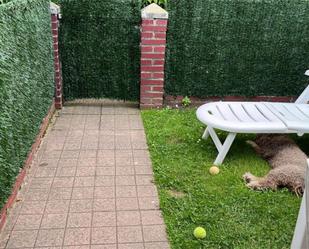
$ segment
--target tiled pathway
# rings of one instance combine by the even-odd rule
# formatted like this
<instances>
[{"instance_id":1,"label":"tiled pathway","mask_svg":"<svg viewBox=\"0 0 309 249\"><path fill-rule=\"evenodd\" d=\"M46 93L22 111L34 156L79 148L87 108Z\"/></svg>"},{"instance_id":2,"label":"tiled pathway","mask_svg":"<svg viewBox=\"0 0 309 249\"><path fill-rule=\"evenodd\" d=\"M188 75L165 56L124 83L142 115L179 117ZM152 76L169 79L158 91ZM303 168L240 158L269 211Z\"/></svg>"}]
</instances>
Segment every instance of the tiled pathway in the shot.
<instances>
[{"instance_id":1,"label":"tiled pathway","mask_svg":"<svg viewBox=\"0 0 309 249\"><path fill-rule=\"evenodd\" d=\"M164 225L158 205L158 197L156 188L153 182L153 174L140 114L138 109L127 107L82 106L70 106L63 109L48 132L40 149L36 161L30 171L25 185L22 190L19 199L11 213L7 224L1 235L0 248L42 248L56 249L60 248L85 249L169 249Z\"/></svg>"}]
</instances>

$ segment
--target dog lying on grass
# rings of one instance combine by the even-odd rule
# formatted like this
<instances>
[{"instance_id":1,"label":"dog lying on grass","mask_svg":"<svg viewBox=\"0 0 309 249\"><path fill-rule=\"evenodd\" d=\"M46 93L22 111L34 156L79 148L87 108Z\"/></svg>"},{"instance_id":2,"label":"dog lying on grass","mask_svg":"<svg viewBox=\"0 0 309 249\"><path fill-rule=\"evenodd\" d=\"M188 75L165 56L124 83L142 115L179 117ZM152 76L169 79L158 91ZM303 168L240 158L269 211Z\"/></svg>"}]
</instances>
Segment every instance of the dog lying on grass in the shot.
<instances>
[{"instance_id":1,"label":"dog lying on grass","mask_svg":"<svg viewBox=\"0 0 309 249\"><path fill-rule=\"evenodd\" d=\"M304 189L304 181L307 157L296 144L293 140L286 135L277 135L270 134L266 135L258 135L254 141L247 141L247 143L251 145L258 154L268 161L272 169L268 173L265 177L257 177L248 172L243 175L243 177L248 187L257 190L271 189L275 190L280 187L286 187L298 196L302 196Z\"/></svg>"}]
</instances>

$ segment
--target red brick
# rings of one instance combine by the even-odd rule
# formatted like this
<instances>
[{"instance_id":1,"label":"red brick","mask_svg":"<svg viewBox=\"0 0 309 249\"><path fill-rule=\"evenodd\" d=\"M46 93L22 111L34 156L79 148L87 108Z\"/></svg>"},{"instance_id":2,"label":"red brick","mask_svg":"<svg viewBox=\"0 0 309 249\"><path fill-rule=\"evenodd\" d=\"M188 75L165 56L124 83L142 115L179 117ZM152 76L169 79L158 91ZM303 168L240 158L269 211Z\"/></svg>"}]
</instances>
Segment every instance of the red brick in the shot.
<instances>
[{"instance_id":1,"label":"red brick","mask_svg":"<svg viewBox=\"0 0 309 249\"><path fill-rule=\"evenodd\" d=\"M142 29L143 33L145 31L153 31L162 32L166 32L167 30L167 28L163 26L143 26Z\"/></svg>"},{"instance_id":2,"label":"red brick","mask_svg":"<svg viewBox=\"0 0 309 249\"><path fill-rule=\"evenodd\" d=\"M148 40L142 40L141 43L147 45L164 45L166 44L166 40L165 39L159 40L155 40L152 39Z\"/></svg>"},{"instance_id":3,"label":"red brick","mask_svg":"<svg viewBox=\"0 0 309 249\"><path fill-rule=\"evenodd\" d=\"M53 21L57 21L58 19L57 15L53 14L51 14L51 20Z\"/></svg>"},{"instance_id":4,"label":"red brick","mask_svg":"<svg viewBox=\"0 0 309 249\"><path fill-rule=\"evenodd\" d=\"M163 88L164 90L163 86L153 86L152 89L154 91L162 92L163 94Z\"/></svg>"},{"instance_id":5,"label":"red brick","mask_svg":"<svg viewBox=\"0 0 309 249\"><path fill-rule=\"evenodd\" d=\"M153 38L154 37L154 33L152 32L142 32L141 37L142 39L146 39Z\"/></svg>"},{"instance_id":6,"label":"red brick","mask_svg":"<svg viewBox=\"0 0 309 249\"><path fill-rule=\"evenodd\" d=\"M146 92L148 93L142 92L142 95L141 93L142 97L146 98L144 97L148 98L146 97L153 98L158 98L162 97L161 98L163 97L163 93L157 92Z\"/></svg>"},{"instance_id":7,"label":"red brick","mask_svg":"<svg viewBox=\"0 0 309 249\"><path fill-rule=\"evenodd\" d=\"M163 26L167 26L168 21L166 20L159 20L161 19L155 21L155 25Z\"/></svg>"},{"instance_id":8,"label":"red brick","mask_svg":"<svg viewBox=\"0 0 309 249\"><path fill-rule=\"evenodd\" d=\"M143 60L142 58L141 63L141 65L151 65L152 64L152 60Z\"/></svg>"},{"instance_id":9,"label":"red brick","mask_svg":"<svg viewBox=\"0 0 309 249\"><path fill-rule=\"evenodd\" d=\"M141 57L143 58L141 59L146 58L160 59L164 59L165 58L165 54L161 54L149 53L142 53Z\"/></svg>"},{"instance_id":10,"label":"red brick","mask_svg":"<svg viewBox=\"0 0 309 249\"><path fill-rule=\"evenodd\" d=\"M54 50L58 50L58 43L54 43L53 46Z\"/></svg>"},{"instance_id":11,"label":"red brick","mask_svg":"<svg viewBox=\"0 0 309 249\"><path fill-rule=\"evenodd\" d=\"M159 72L164 70L164 67L162 66L141 66L141 71L144 72Z\"/></svg>"},{"instance_id":12,"label":"red brick","mask_svg":"<svg viewBox=\"0 0 309 249\"><path fill-rule=\"evenodd\" d=\"M152 89L152 87L147 85L141 85L140 89L142 92L151 91Z\"/></svg>"},{"instance_id":13,"label":"red brick","mask_svg":"<svg viewBox=\"0 0 309 249\"><path fill-rule=\"evenodd\" d=\"M58 34L58 29L53 29L52 31L52 35L57 36Z\"/></svg>"},{"instance_id":14,"label":"red brick","mask_svg":"<svg viewBox=\"0 0 309 249\"><path fill-rule=\"evenodd\" d=\"M153 78L164 78L164 72L162 73L153 73Z\"/></svg>"},{"instance_id":15,"label":"red brick","mask_svg":"<svg viewBox=\"0 0 309 249\"><path fill-rule=\"evenodd\" d=\"M166 39L166 32L160 33L156 33L155 31L154 36L156 38Z\"/></svg>"},{"instance_id":16,"label":"red brick","mask_svg":"<svg viewBox=\"0 0 309 249\"><path fill-rule=\"evenodd\" d=\"M241 96L226 96L222 99L225 101L244 101L246 98L247 97Z\"/></svg>"},{"instance_id":17,"label":"red brick","mask_svg":"<svg viewBox=\"0 0 309 249\"><path fill-rule=\"evenodd\" d=\"M164 65L165 64L165 60L164 59L162 60L154 60L153 64L156 65Z\"/></svg>"},{"instance_id":18,"label":"red brick","mask_svg":"<svg viewBox=\"0 0 309 249\"><path fill-rule=\"evenodd\" d=\"M141 81L141 85L150 85L163 86L164 81L162 80L148 80L142 79Z\"/></svg>"},{"instance_id":19,"label":"red brick","mask_svg":"<svg viewBox=\"0 0 309 249\"><path fill-rule=\"evenodd\" d=\"M154 47L154 52L166 53L165 52L166 47L164 46L158 46Z\"/></svg>"},{"instance_id":20,"label":"red brick","mask_svg":"<svg viewBox=\"0 0 309 249\"><path fill-rule=\"evenodd\" d=\"M150 73L141 73L141 79L150 78L152 77L152 74Z\"/></svg>"},{"instance_id":21,"label":"red brick","mask_svg":"<svg viewBox=\"0 0 309 249\"><path fill-rule=\"evenodd\" d=\"M147 52L153 52L154 48L153 46L141 46L141 51L142 53Z\"/></svg>"},{"instance_id":22,"label":"red brick","mask_svg":"<svg viewBox=\"0 0 309 249\"><path fill-rule=\"evenodd\" d=\"M142 21L142 25L154 25L154 20L144 19Z\"/></svg>"}]
</instances>

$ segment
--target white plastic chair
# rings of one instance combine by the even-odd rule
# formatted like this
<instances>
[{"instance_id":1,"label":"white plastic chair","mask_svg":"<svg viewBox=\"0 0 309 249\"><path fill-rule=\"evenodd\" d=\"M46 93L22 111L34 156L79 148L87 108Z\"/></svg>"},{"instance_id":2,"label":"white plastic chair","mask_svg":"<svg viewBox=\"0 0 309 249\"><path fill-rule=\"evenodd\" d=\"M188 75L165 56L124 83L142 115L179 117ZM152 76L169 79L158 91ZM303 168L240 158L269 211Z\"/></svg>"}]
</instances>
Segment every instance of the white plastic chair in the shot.
<instances>
[{"instance_id":1,"label":"white plastic chair","mask_svg":"<svg viewBox=\"0 0 309 249\"><path fill-rule=\"evenodd\" d=\"M294 233L293 239L291 245L291 249L309 249L309 198L308 200L309 192L309 159L308 161L308 165L306 173L305 187L305 191L302 200L295 228Z\"/></svg>"},{"instance_id":2,"label":"white plastic chair","mask_svg":"<svg viewBox=\"0 0 309 249\"><path fill-rule=\"evenodd\" d=\"M305 133L309 133L309 107L308 103L309 99L309 84L307 87L299 97L295 103L283 103L261 102L215 102L204 104L197 109L196 114L198 119L207 126L202 138L207 139L210 135L218 151L218 155L213 165L221 165L225 158L238 132L239 133L297 133L300 137ZM215 129L219 129L228 132L227 137L223 144L221 142L216 133ZM309 70L306 70L305 75L309 76Z\"/></svg>"}]
</instances>

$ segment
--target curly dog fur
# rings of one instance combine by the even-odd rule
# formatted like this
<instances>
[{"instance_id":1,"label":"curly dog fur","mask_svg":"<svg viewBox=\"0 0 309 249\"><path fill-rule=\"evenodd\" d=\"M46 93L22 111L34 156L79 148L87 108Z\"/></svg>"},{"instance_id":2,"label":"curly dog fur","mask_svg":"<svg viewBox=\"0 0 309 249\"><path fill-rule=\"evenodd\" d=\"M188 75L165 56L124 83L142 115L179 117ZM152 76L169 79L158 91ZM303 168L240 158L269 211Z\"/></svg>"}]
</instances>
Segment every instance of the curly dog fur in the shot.
<instances>
[{"instance_id":1,"label":"curly dog fur","mask_svg":"<svg viewBox=\"0 0 309 249\"><path fill-rule=\"evenodd\" d=\"M257 177L248 172L243 175L243 177L248 187L257 190L271 189L275 190L280 187L286 187L300 197L303 193L304 187L304 181L307 157L303 151L299 148L293 140L286 135L277 135L269 134L267 135L258 135L254 141L247 141L247 143L251 145L257 153L267 160L272 168L266 176L262 177Z\"/></svg>"}]
</instances>

